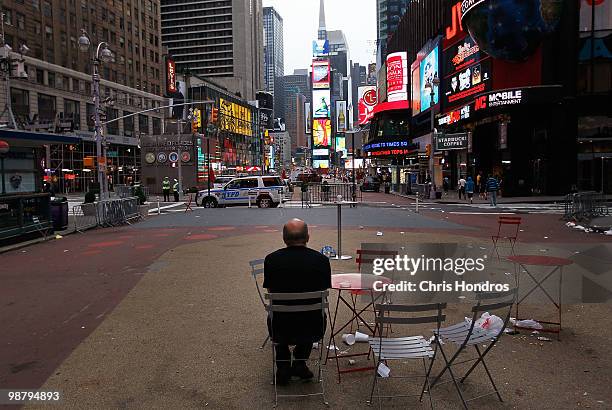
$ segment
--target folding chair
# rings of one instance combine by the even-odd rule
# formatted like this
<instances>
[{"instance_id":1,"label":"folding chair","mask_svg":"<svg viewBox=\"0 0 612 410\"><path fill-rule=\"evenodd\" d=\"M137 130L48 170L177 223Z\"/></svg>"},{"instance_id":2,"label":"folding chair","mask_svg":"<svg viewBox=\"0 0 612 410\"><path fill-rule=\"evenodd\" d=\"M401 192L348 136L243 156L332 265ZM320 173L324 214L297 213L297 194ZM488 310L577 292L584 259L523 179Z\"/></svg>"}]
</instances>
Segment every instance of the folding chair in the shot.
<instances>
[{"instance_id":1,"label":"folding chair","mask_svg":"<svg viewBox=\"0 0 612 410\"><path fill-rule=\"evenodd\" d=\"M450 342L459 347L449 361L442 346L439 346L446 365L431 384L433 388L447 370L456 387L465 409L467 409L467 402L496 393L500 401L504 402L493 379L489 369L484 360L486 356L503 334L509 320L512 307L516 300L517 288L511 290L500 292L480 293L476 294L477 303L472 308L473 316L471 322L465 321L452 326L434 331L434 335L438 335L441 342ZM460 364L474 362L469 369L458 382L463 383L480 363L483 367L494 390L466 400L458 386L452 367ZM499 312L504 322L502 328L493 332L475 326L476 322L483 312ZM477 357L460 361L456 360L470 346L474 347ZM486 345L482 351L479 346Z\"/></svg>"},{"instance_id":2,"label":"folding chair","mask_svg":"<svg viewBox=\"0 0 612 410\"><path fill-rule=\"evenodd\" d=\"M356 252L357 255L356 260L358 267L358 272L361 272L362 265L372 265L375 259L389 257L394 257L400 253L396 250L372 249L357 249ZM369 296L369 291L353 290L351 293L351 300L354 310L356 307L358 296L367 295ZM373 305L372 308L372 314L376 317L376 312ZM360 329L359 319L357 319L357 330ZM352 332L353 327L351 322L350 332ZM391 296L385 295L386 299ZM368 274L372 272L364 272Z\"/></svg>"},{"instance_id":3,"label":"folding chair","mask_svg":"<svg viewBox=\"0 0 612 410\"><path fill-rule=\"evenodd\" d=\"M316 342L319 344L319 355L316 361L317 368L316 372L317 382L321 384L321 392L304 394L278 394L276 374L276 347L277 343L274 333L274 324L275 314L282 313L282 314L289 313L312 312L320 311L324 324L326 320L326 311L329 307L327 299L329 291L322 291L299 293L268 293L264 296L269 302L266 308L270 322L271 339L273 344L272 353L272 364L273 380L275 395L275 400L274 407L277 406L279 397L297 397L322 396L324 405L328 405L325 396L325 392L322 375L323 345L324 334ZM296 303L303 303L310 300L312 301L317 300L317 303L311 303L298 305L292 304L283 304L293 300ZM294 359L293 360L301 360L308 361L309 359ZM291 357L287 360L281 360L291 362Z\"/></svg>"},{"instance_id":4,"label":"folding chair","mask_svg":"<svg viewBox=\"0 0 612 410\"><path fill-rule=\"evenodd\" d=\"M505 216L499 216L498 221L498 233L492 236L493 248L497 255L498 259L500 259L499 248L498 244L499 240L506 240L509 242L511 251L510 255L515 255L514 250L518 235L522 219L521 217ZM505 228L508 224L509 226ZM515 229L512 228L513 225Z\"/></svg>"},{"instance_id":5,"label":"folding chair","mask_svg":"<svg viewBox=\"0 0 612 410\"><path fill-rule=\"evenodd\" d=\"M431 303L433 304L410 305L386 304L377 304L376 328L379 336L370 338L369 343L375 357L376 363L369 403L371 406L374 396L379 399L386 398L419 396L419 401L422 401L424 393L428 393L432 410L433 406L429 378L439 345L436 335L433 339L434 348L431 341L422 336L395 337L391 338L383 337L383 328L385 324L406 325L436 323L436 329L440 329L441 324L445 319L443 311L446 307L446 303ZM407 378L420 377L424 378L420 394L412 395L403 395L385 396L381 395L378 385L378 370L382 363L386 363L393 360L404 362L410 359L422 361L424 373L413 375L388 376L391 378ZM374 395L375 388L378 393Z\"/></svg>"},{"instance_id":6,"label":"folding chair","mask_svg":"<svg viewBox=\"0 0 612 410\"><path fill-rule=\"evenodd\" d=\"M258 281L258 277L264 273L264 259L256 259L258 260L253 260L249 262L251 269L251 274L253 279L259 296L263 306L265 310L267 306L263 297L261 288ZM269 340L269 334L260 347L260 350L264 348Z\"/></svg>"}]
</instances>

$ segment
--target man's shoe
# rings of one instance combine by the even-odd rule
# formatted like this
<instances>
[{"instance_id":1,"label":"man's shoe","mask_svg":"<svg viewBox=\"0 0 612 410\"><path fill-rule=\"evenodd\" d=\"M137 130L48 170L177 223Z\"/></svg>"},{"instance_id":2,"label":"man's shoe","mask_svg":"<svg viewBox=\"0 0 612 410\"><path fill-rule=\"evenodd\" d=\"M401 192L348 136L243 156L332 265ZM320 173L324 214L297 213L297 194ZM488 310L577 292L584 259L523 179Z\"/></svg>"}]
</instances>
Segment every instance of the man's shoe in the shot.
<instances>
[{"instance_id":1,"label":"man's shoe","mask_svg":"<svg viewBox=\"0 0 612 410\"><path fill-rule=\"evenodd\" d=\"M292 375L298 377L303 380L313 379L314 375L307 366L304 362L295 362L292 367L291 369L292 371Z\"/></svg>"},{"instance_id":2,"label":"man's shoe","mask_svg":"<svg viewBox=\"0 0 612 410\"><path fill-rule=\"evenodd\" d=\"M287 385L290 381L292 373L292 369L288 367L284 367L282 368L277 368L276 375L276 385L283 386L283 385Z\"/></svg>"}]
</instances>

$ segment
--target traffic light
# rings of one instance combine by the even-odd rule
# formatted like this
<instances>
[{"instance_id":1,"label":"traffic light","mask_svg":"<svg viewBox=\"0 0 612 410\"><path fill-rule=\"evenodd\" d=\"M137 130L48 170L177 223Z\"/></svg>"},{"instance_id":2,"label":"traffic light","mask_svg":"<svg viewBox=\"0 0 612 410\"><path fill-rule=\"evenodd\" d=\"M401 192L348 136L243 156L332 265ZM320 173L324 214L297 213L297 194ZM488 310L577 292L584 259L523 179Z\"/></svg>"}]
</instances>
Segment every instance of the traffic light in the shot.
<instances>
[{"instance_id":1,"label":"traffic light","mask_svg":"<svg viewBox=\"0 0 612 410\"><path fill-rule=\"evenodd\" d=\"M213 106L211 112L210 121L211 123L216 124L218 120L218 109L214 107Z\"/></svg>"}]
</instances>

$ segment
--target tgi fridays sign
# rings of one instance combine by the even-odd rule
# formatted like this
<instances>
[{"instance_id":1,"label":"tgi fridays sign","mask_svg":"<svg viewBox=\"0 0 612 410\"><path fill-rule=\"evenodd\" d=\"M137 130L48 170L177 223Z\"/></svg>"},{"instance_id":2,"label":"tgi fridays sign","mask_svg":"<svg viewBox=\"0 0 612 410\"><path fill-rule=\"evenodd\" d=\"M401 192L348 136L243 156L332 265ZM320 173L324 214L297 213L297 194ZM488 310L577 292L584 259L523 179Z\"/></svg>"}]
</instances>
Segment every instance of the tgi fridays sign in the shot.
<instances>
[{"instance_id":1,"label":"tgi fridays sign","mask_svg":"<svg viewBox=\"0 0 612 410\"><path fill-rule=\"evenodd\" d=\"M456 133L454 134L438 134L435 139L435 147L436 151L441 151L463 149L467 149L468 145L468 133Z\"/></svg>"}]
</instances>

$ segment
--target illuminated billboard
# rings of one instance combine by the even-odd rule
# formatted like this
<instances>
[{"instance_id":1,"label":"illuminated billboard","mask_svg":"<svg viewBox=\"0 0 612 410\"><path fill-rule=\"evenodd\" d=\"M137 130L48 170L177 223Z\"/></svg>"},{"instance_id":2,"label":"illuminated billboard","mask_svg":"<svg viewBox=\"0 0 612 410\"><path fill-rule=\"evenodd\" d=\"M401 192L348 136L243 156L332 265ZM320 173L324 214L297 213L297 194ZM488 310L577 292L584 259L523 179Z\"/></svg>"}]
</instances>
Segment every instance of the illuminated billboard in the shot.
<instances>
[{"instance_id":1,"label":"illuminated billboard","mask_svg":"<svg viewBox=\"0 0 612 410\"><path fill-rule=\"evenodd\" d=\"M407 52L398 52L387 55L386 63L387 101L389 102L402 101L408 101L408 77L407 56Z\"/></svg>"},{"instance_id":2,"label":"illuminated billboard","mask_svg":"<svg viewBox=\"0 0 612 410\"><path fill-rule=\"evenodd\" d=\"M336 140L335 151L338 152L343 152L341 158L346 160L347 156L346 141L346 137L344 136L336 136Z\"/></svg>"},{"instance_id":3,"label":"illuminated billboard","mask_svg":"<svg viewBox=\"0 0 612 410\"><path fill-rule=\"evenodd\" d=\"M412 80L411 83L411 102L412 114L413 116L419 114L421 110L420 93L420 73L419 69L420 65L420 61L418 60L412 64L411 69Z\"/></svg>"},{"instance_id":4,"label":"illuminated billboard","mask_svg":"<svg viewBox=\"0 0 612 410\"><path fill-rule=\"evenodd\" d=\"M315 89L330 88L330 60L313 60L312 67L312 88Z\"/></svg>"},{"instance_id":5,"label":"illuminated billboard","mask_svg":"<svg viewBox=\"0 0 612 410\"><path fill-rule=\"evenodd\" d=\"M314 149L313 151L313 155L314 157L329 156L329 150L327 149Z\"/></svg>"},{"instance_id":6,"label":"illuminated billboard","mask_svg":"<svg viewBox=\"0 0 612 410\"><path fill-rule=\"evenodd\" d=\"M434 78L439 76L439 50L437 44L420 63L420 92L421 112L422 112L430 108L431 104L431 84ZM433 99L434 105L439 104L439 87L434 87L434 95Z\"/></svg>"},{"instance_id":7,"label":"illuminated billboard","mask_svg":"<svg viewBox=\"0 0 612 410\"><path fill-rule=\"evenodd\" d=\"M359 98L358 102L359 116L359 125L363 125L369 123L369 122L373 116L374 107L376 106L377 102L377 91L376 86L364 86L358 88L358 94Z\"/></svg>"},{"instance_id":8,"label":"illuminated billboard","mask_svg":"<svg viewBox=\"0 0 612 410\"><path fill-rule=\"evenodd\" d=\"M324 118L331 118L331 98L329 88L324 90L313 90L313 98L312 102L313 106L313 119Z\"/></svg>"},{"instance_id":9,"label":"illuminated billboard","mask_svg":"<svg viewBox=\"0 0 612 410\"><path fill-rule=\"evenodd\" d=\"M346 132L347 128L347 101L336 101L336 130L338 133L342 133Z\"/></svg>"},{"instance_id":10,"label":"illuminated billboard","mask_svg":"<svg viewBox=\"0 0 612 410\"><path fill-rule=\"evenodd\" d=\"M314 40L313 43L313 56L315 57L324 56L329 54L329 40Z\"/></svg>"},{"instance_id":11,"label":"illuminated billboard","mask_svg":"<svg viewBox=\"0 0 612 410\"><path fill-rule=\"evenodd\" d=\"M320 147L327 147L331 146L331 119L315 119L313 122L312 135L313 133L313 143L315 148Z\"/></svg>"},{"instance_id":12,"label":"illuminated billboard","mask_svg":"<svg viewBox=\"0 0 612 410\"><path fill-rule=\"evenodd\" d=\"M251 114L251 109L229 101L225 100L221 97L219 107L219 129L246 136L253 136L253 132Z\"/></svg>"},{"instance_id":13,"label":"illuminated billboard","mask_svg":"<svg viewBox=\"0 0 612 410\"><path fill-rule=\"evenodd\" d=\"M328 169L329 167L329 160L322 160L314 159L313 162L313 168L318 169Z\"/></svg>"}]
</instances>

